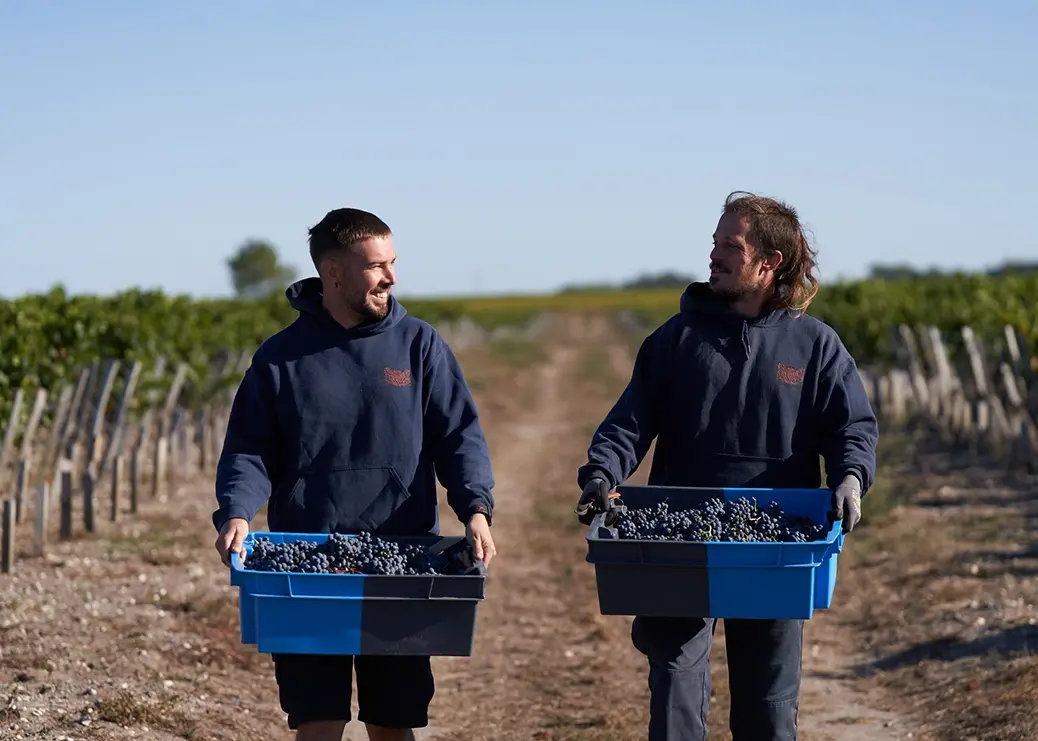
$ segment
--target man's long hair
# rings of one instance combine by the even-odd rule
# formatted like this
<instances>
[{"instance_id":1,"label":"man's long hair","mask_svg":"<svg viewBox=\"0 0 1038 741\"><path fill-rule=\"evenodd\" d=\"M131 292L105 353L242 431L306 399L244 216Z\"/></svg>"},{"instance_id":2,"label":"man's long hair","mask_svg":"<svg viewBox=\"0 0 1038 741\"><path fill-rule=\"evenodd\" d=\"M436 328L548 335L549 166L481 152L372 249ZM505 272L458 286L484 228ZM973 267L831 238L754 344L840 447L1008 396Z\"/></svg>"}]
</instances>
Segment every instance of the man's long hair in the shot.
<instances>
[{"instance_id":1,"label":"man's long hair","mask_svg":"<svg viewBox=\"0 0 1038 741\"><path fill-rule=\"evenodd\" d=\"M758 258L781 253L782 261L776 273L775 283L776 295L772 305L776 308L789 310L798 313L805 312L817 294L819 284L813 273L816 266L816 251L811 248L795 209L782 201L742 191L734 191L727 197L723 209L724 213L747 218L750 225L748 240L759 248Z\"/></svg>"}]
</instances>

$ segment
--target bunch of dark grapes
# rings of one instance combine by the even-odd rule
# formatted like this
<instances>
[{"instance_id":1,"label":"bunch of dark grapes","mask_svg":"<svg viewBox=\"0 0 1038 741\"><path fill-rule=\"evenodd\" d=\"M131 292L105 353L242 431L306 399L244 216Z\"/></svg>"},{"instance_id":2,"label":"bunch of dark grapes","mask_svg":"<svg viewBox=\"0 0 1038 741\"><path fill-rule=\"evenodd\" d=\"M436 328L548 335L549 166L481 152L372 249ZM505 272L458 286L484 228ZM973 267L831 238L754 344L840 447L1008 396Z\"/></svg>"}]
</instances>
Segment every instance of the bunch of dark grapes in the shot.
<instances>
[{"instance_id":1,"label":"bunch of dark grapes","mask_svg":"<svg viewBox=\"0 0 1038 741\"><path fill-rule=\"evenodd\" d=\"M429 553L423 546L416 544L402 544L367 533L362 533L352 537L332 533L324 543L301 541L290 543L275 543L265 536L256 538L251 552L245 562L245 569L260 571L311 573L350 573L374 575L428 575L449 573L450 559L442 555Z\"/></svg>"},{"instance_id":2,"label":"bunch of dark grapes","mask_svg":"<svg viewBox=\"0 0 1038 741\"><path fill-rule=\"evenodd\" d=\"M780 505L773 501L761 509L755 500L742 497L732 502L714 498L695 505L679 508L663 502L644 508L629 508L618 519L616 526L620 539L663 540L702 542L809 542L824 539L828 529L825 525L813 523L810 518L786 514Z\"/></svg>"}]
</instances>

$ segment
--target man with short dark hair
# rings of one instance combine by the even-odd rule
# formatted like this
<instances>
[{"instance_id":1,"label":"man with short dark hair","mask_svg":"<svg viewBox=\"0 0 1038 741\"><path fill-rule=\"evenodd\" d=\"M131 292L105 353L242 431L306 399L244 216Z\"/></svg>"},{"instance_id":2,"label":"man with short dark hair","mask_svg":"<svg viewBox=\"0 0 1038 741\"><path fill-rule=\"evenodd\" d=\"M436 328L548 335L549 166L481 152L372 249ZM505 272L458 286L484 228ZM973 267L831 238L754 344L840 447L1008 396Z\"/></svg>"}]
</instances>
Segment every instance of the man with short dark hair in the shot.
<instances>
[{"instance_id":1,"label":"man with short dark hair","mask_svg":"<svg viewBox=\"0 0 1038 741\"><path fill-rule=\"evenodd\" d=\"M232 552L240 552L252 518L269 498L268 521L271 531L313 533L436 534L438 530L436 478L444 485L448 504L464 524L476 556L488 566L496 551L490 531L494 485L487 445L472 398L456 358L442 337L427 323L409 315L392 296L396 257L390 228L375 215L356 209L335 209L309 231L310 252L320 277L303 279L286 289L287 298L300 315L291 325L266 340L256 352L234 399L216 480L217 509L212 517L219 534L215 545L226 565ZM412 729L426 726L434 685L429 656L327 656L286 654L273 656L281 706L300 741L339 741L351 714L352 675L356 668L359 715L372 741L413 741Z\"/></svg>"},{"instance_id":2,"label":"man with short dark hair","mask_svg":"<svg viewBox=\"0 0 1038 741\"><path fill-rule=\"evenodd\" d=\"M634 473L655 438L656 444L648 484L658 486L813 488L821 486L820 457L824 458L828 487L834 489L832 517L849 533L860 517L860 498L873 485L878 426L854 360L832 328L804 313L818 289L814 258L794 208L773 199L735 192L728 197L713 236L709 283L692 283L681 296L679 312L644 339L636 358L631 380L594 435L586 464L579 469L577 515L586 524L607 505L608 493ZM793 741L796 737L801 671L803 620L725 620L731 706L730 727L734 741ZM712 619L637 616L632 623L632 642L648 658L651 695L649 741L705 741L710 689L709 660L714 624Z\"/></svg>"}]
</instances>

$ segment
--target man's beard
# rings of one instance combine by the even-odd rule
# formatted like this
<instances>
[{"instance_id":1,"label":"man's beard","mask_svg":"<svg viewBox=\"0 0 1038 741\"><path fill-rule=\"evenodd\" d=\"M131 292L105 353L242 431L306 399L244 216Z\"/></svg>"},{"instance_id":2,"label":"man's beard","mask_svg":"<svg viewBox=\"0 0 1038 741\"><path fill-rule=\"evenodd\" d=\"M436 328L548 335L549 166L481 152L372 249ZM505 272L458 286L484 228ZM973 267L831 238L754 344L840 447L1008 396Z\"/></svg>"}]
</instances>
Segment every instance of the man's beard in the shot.
<instances>
[{"instance_id":1,"label":"man's beard","mask_svg":"<svg viewBox=\"0 0 1038 741\"><path fill-rule=\"evenodd\" d=\"M376 305L369 300L370 297L366 295L362 301L349 304L350 309L365 322L376 322L382 320L388 315L390 300L383 306Z\"/></svg>"},{"instance_id":2,"label":"man's beard","mask_svg":"<svg viewBox=\"0 0 1038 741\"><path fill-rule=\"evenodd\" d=\"M724 302L731 304L746 298L755 293L760 289L760 285L750 279L742 278L735 283L736 284L723 287L716 285L712 282L708 281L708 285L715 295ZM759 264L759 259L750 263L748 267L750 270ZM729 272L724 275L730 278L734 274ZM746 272L750 272L747 268Z\"/></svg>"},{"instance_id":3,"label":"man's beard","mask_svg":"<svg viewBox=\"0 0 1038 741\"><path fill-rule=\"evenodd\" d=\"M755 291L756 286L745 282L741 282L734 286L722 288L711 283L708 284L712 292L723 301L730 304L745 298Z\"/></svg>"}]
</instances>

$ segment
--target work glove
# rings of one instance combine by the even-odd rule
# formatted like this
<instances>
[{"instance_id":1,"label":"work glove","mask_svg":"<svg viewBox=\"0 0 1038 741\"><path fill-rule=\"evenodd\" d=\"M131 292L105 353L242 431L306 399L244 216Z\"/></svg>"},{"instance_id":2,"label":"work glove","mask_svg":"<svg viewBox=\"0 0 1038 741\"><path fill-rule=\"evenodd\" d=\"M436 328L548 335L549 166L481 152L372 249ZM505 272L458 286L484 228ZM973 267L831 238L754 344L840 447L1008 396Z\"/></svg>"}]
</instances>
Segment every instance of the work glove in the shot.
<instances>
[{"instance_id":1,"label":"work glove","mask_svg":"<svg viewBox=\"0 0 1038 741\"><path fill-rule=\"evenodd\" d=\"M584 486L575 511L581 524L590 525L597 513L608 511L609 487L608 483L600 477L591 477Z\"/></svg>"},{"instance_id":2,"label":"work glove","mask_svg":"<svg viewBox=\"0 0 1038 741\"><path fill-rule=\"evenodd\" d=\"M861 518L861 485L855 476L848 474L833 492L832 501L833 508L829 514L829 518L832 523L838 520L843 520L842 529L843 533L849 533Z\"/></svg>"}]
</instances>

